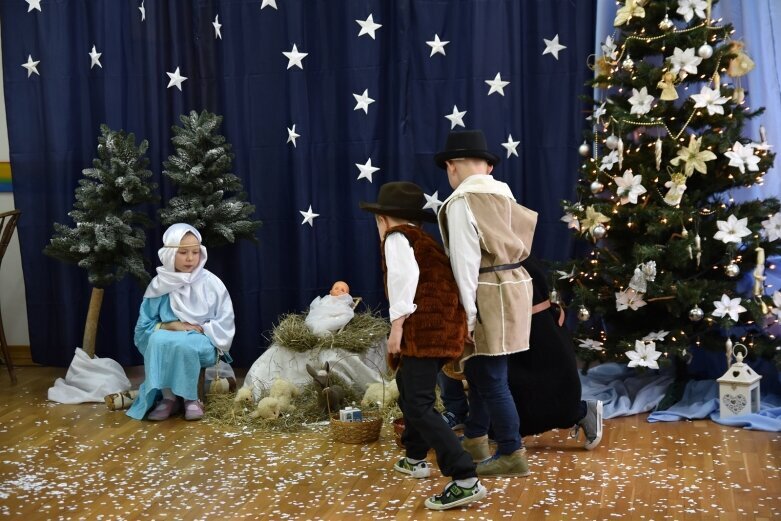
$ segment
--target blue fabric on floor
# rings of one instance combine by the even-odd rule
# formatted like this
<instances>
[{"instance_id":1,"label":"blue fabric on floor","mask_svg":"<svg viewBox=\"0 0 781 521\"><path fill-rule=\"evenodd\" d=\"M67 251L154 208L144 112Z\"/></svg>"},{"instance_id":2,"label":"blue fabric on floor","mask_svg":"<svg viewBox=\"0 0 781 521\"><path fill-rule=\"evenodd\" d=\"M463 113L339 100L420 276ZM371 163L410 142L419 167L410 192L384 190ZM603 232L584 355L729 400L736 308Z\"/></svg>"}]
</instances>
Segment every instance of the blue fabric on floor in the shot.
<instances>
[{"instance_id":1,"label":"blue fabric on floor","mask_svg":"<svg viewBox=\"0 0 781 521\"><path fill-rule=\"evenodd\" d=\"M606 363L589 369L586 375L581 374L582 400L598 399L603 402L604 418L608 419L620 416L633 415L653 410L663 398L668 387L672 383L674 378L670 370L648 370L641 372L628 368L626 364Z\"/></svg>"}]
</instances>

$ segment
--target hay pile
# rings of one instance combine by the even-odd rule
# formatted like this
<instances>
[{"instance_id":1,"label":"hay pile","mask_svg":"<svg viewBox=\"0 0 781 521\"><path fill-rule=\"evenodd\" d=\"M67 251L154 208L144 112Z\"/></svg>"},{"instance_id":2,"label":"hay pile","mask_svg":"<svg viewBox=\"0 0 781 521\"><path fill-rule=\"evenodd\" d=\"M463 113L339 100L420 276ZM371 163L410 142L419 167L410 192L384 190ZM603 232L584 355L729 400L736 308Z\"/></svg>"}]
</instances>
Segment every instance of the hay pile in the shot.
<instances>
[{"instance_id":1,"label":"hay pile","mask_svg":"<svg viewBox=\"0 0 781 521\"><path fill-rule=\"evenodd\" d=\"M284 316L273 330L271 342L297 352L306 352L314 349L333 348L340 348L355 353L362 354L387 338L390 328L389 322L378 314L369 311L355 314L354 318L339 332L319 336L313 333L305 322L305 315L292 313Z\"/></svg>"}]
</instances>

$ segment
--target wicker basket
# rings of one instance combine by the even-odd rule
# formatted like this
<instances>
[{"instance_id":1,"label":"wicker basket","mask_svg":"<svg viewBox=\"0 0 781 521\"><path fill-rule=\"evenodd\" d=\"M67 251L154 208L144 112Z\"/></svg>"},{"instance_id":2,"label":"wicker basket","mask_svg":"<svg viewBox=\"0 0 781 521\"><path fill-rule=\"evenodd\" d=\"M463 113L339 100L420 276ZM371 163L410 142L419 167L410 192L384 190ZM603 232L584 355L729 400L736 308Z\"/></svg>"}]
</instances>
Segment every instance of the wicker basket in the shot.
<instances>
[{"instance_id":1,"label":"wicker basket","mask_svg":"<svg viewBox=\"0 0 781 521\"><path fill-rule=\"evenodd\" d=\"M379 414L372 411L363 411L364 419L360 421L341 421L338 414L331 414L330 427L332 438L336 441L355 444L370 443L378 440L382 426L383 420Z\"/></svg>"}]
</instances>

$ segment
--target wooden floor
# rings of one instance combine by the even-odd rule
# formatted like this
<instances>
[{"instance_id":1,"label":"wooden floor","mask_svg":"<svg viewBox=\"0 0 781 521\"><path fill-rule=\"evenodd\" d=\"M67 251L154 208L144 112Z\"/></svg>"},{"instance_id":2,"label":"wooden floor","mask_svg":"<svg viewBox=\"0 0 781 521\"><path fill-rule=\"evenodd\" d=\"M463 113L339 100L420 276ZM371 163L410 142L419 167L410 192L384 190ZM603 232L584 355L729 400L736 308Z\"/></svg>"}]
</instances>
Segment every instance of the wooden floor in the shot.
<instances>
[{"instance_id":1,"label":"wooden floor","mask_svg":"<svg viewBox=\"0 0 781 521\"><path fill-rule=\"evenodd\" d=\"M226 430L203 422L191 423L178 418L159 423L133 421L120 412L110 412L104 404L60 405L46 401L46 390L65 369L25 367L18 369L19 384L12 387L6 374L0 375L0 519L91 519L267 519L271 520L406 519L502 520L571 519L578 521L595 519L684 520L781 519L781 434L724 427L709 421L648 424L644 415L606 421L603 444L593 452L584 451L561 430L526 439L532 475L527 478L485 480L490 495L481 504L448 512L430 512L423 505L424 498L438 492L447 481L436 470L430 479L415 480L389 470L393 462L402 455L386 426L380 441L364 447L331 442L325 430L286 435Z\"/></svg>"}]
</instances>

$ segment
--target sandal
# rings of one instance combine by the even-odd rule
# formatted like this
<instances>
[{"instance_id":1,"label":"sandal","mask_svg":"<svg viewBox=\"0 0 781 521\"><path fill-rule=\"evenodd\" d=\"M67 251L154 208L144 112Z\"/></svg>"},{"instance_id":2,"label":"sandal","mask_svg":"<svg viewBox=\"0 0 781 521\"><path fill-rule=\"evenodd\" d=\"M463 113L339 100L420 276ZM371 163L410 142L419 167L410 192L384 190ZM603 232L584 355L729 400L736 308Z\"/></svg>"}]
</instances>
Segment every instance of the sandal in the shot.
<instances>
[{"instance_id":1,"label":"sandal","mask_svg":"<svg viewBox=\"0 0 781 521\"><path fill-rule=\"evenodd\" d=\"M147 419L153 421L160 421L168 419L173 414L178 413L180 408L178 399L162 399L148 415Z\"/></svg>"},{"instance_id":2,"label":"sandal","mask_svg":"<svg viewBox=\"0 0 781 521\"><path fill-rule=\"evenodd\" d=\"M185 420L190 421L199 420L203 418L204 412L203 406L199 400L187 400L184 402L185 410Z\"/></svg>"}]
</instances>

